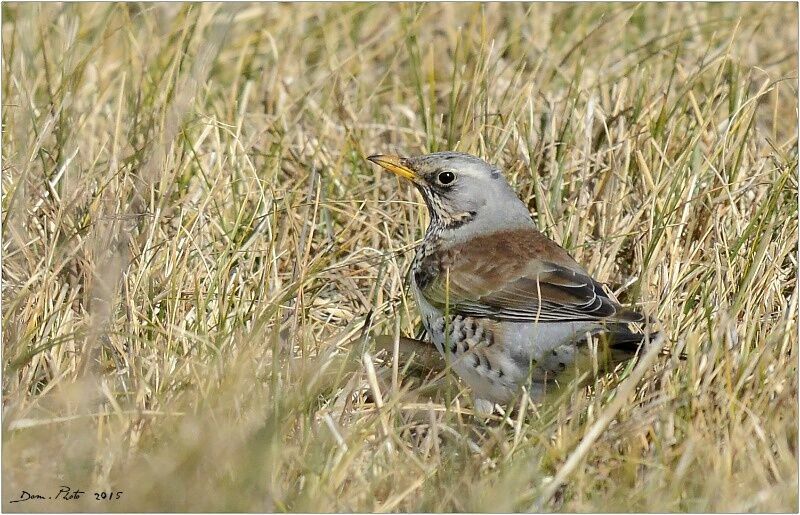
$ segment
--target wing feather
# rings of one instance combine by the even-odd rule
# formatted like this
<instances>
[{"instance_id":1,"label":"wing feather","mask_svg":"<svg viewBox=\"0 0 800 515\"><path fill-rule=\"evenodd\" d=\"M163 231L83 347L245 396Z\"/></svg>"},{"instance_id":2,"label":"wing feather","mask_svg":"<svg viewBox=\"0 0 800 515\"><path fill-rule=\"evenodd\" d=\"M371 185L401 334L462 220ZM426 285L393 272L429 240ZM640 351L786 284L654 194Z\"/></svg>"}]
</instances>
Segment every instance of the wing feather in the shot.
<instances>
[{"instance_id":1,"label":"wing feather","mask_svg":"<svg viewBox=\"0 0 800 515\"><path fill-rule=\"evenodd\" d=\"M476 316L516 322L587 321L641 321L641 315L625 309L607 295L601 284L593 279L561 248L533 228L494 234L471 240L469 244L458 245L446 251L450 272L438 274L422 291L427 300L437 307L468 316Z\"/></svg>"}]
</instances>

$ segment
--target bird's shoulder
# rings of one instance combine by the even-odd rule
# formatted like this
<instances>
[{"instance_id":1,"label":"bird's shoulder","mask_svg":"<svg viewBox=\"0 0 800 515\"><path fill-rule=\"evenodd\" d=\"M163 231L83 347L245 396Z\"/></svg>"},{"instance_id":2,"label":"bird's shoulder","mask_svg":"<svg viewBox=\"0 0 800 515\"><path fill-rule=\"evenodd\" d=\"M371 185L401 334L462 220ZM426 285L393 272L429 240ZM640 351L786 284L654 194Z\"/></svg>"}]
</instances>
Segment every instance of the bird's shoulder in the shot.
<instances>
[{"instance_id":1,"label":"bird's shoulder","mask_svg":"<svg viewBox=\"0 0 800 515\"><path fill-rule=\"evenodd\" d=\"M473 237L453 244L440 240L425 241L419 249L413 267L414 280L422 292L436 295L446 281L450 287L464 290L465 294L481 295L498 288L509 282L531 277L543 279L547 276L553 276L553 280L568 280L572 276L580 276L584 283L588 278L586 272L563 248L534 228L522 228L512 230L498 231Z\"/></svg>"},{"instance_id":2,"label":"bird's shoulder","mask_svg":"<svg viewBox=\"0 0 800 515\"><path fill-rule=\"evenodd\" d=\"M500 231L479 235L451 246L440 248L436 259L452 269L464 268L473 269L485 273L501 273L505 270L516 275L537 272L537 264L549 263L570 271L587 274L565 249L533 227L516 229Z\"/></svg>"},{"instance_id":3,"label":"bird's shoulder","mask_svg":"<svg viewBox=\"0 0 800 515\"><path fill-rule=\"evenodd\" d=\"M564 249L535 229L519 229L482 235L451 246L442 245L419 260L415 269L415 279L422 295L434 306L450 305L460 313L513 321L540 320L590 321L608 317L627 319L639 318L638 314L628 313L606 294L601 284L594 280Z\"/></svg>"}]
</instances>

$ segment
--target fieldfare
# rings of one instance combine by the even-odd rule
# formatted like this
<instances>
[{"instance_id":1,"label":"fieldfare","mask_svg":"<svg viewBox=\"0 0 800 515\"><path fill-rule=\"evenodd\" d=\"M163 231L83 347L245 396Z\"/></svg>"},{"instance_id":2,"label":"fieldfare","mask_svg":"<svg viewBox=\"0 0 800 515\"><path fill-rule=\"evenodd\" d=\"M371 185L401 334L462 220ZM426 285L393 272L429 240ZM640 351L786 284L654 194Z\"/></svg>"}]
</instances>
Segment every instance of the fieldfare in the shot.
<instances>
[{"instance_id":1,"label":"fieldfare","mask_svg":"<svg viewBox=\"0 0 800 515\"><path fill-rule=\"evenodd\" d=\"M531 398L538 401L563 372L585 363L587 336L603 334L605 363L610 366L635 356L641 346L652 340L646 317L617 303L563 248L546 237L536 227L525 204L518 198L498 168L472 155L454 152L442 152L414 157L375 155L367 159L412 182L421 193L431 217L423 242L417 249L412 268L413 291L428 335L455 372L473 389L476 412L491 412L495 403L508 403L523 387L527 385Z\"/></svg>"}]
</instances>

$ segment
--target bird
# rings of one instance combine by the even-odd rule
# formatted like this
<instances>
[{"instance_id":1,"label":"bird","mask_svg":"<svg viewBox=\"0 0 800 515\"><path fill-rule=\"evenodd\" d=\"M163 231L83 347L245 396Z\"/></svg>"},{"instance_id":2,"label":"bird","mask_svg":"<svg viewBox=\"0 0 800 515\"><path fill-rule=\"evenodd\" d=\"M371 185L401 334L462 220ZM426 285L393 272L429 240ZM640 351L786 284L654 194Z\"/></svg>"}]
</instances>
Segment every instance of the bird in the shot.
<instances>
[{"instance_id":1,"label":"bird","mask_svg":"<svg viewBox=\"0 0 800 515\"><path fill-rule=\"evenodd\" d=\"M461 152L447 151L409 157L381 154L369 156L367 160L412 183L420 193L428 209L430 221L421 244L417 246L411 269L411 285L425 331L447 364L472 389L474 410L480 414L491 414L496 404L510 404L526 387L531 400L540 401L568 371L586 365L589 338L606 342L601 357L609 367L636 356L658 333L652 331L653 320L634 309L622 306L562 247L545 236L536 226L525 204L518 197L499 168L475 156Z\"/></svg>"}]
</instances>

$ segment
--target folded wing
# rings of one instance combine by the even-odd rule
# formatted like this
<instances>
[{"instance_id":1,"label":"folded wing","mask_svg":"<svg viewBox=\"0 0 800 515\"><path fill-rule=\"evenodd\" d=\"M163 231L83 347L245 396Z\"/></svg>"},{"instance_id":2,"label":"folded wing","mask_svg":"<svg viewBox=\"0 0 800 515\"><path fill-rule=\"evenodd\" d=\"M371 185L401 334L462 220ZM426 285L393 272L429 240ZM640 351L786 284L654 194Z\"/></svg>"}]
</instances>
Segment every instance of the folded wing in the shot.
<instances>
[{"instance_id":1,"label":"folded wing","mask_svg":"<svg viewBox=\"0 0 800 515\"><path fill-rule=\"evenodd\" d=\"M644 320L640 314L624 308L607 296L601 284L591 278L564 250L533 228L483 236L449 249L446 261L449 265L422 289L423 294L435 307L468 316L486 317L498 320L520 322L544 322L591 321L638 322Z\"/></svg>"}]
</instances>

